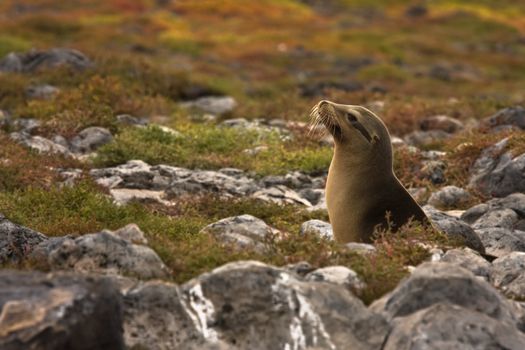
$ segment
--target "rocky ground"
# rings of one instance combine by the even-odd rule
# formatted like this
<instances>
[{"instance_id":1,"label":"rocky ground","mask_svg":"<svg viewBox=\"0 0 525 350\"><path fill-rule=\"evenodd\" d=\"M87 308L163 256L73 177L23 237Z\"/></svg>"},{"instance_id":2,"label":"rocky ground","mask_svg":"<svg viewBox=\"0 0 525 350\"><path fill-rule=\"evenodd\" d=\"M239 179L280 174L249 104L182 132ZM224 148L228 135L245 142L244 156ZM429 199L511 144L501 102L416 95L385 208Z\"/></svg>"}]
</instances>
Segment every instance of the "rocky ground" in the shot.
<instances>
[{"instance_id":1,"label":"rocky ground","mask_svg":"<svg viewBox=\"0 0 525 350\"><path fill-rule=\"evenodd\" d=\"M359 2L265 1L244 7L232 0L217 7L189 2L83 2L69 7L46 1L1 3L0 27L12 34L0 36L0 349L525 349L525 96L519 88L525 79L518 57L524 53L522 7L502 1L505 11L497 12L490 5L453 1L427 5L390 2L382 7L368 7ZM396 173L431 219L433 228L410 223L394 234L389 230L377 233L374 244L334 242L323 193L334 140L317 129L308 134L308 111L320 98L363 104L383 117L392 134ZM298 30L308 24L317 29L310 34ZM448 42L433 39L436 35L452 39Z\"/></svg>"}]
</instances>

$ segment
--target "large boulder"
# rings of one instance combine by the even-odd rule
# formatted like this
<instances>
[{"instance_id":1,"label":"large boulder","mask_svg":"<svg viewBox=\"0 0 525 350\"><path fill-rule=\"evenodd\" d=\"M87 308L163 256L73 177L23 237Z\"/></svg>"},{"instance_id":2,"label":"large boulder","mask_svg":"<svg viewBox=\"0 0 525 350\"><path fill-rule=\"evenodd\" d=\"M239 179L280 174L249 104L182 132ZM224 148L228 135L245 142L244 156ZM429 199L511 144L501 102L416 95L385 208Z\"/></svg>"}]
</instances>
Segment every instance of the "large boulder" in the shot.
<instances>
[{"instance_id":1,"label":"large boulder","mask_svg":"<svg viewBox=\"0 0 525 350\"><path fill-rule=\"evenodd\" d=\"M32 258L53 270L72 270L84 273L97 273L109 275L128 275L142 279L146 279L167 277L170 272L158 256L151 248L135 244L108 231L98 233L88 234L78 237L72 237L68 236L52 238L40 244L32 254Z\"/></svg>"},{"instance_id":2,"label":"large boulder","mask_svg":"<svg viewBox=\"0 0 525 350\"><path fill-rule=\"evenodd\" d=\"M124 349L122 334L122 314L121 297L115 285L108 279L88 277L68 274L46 274L35 272L17 272L3 269L0 274L0 348L4 350L34 349L103 350L115 350Z\"/></svg>"},{"instance_id":3,"label":"large boulder","mask_svg":"<svg viewBox=\"0 0 525 350\"><path fill-rule=\"evenodd\" d=\"M353 349L379 349L389 328L384 318L369 311L360 300L356 298L344 287L330 283L310 282L301 281L294 275L284 270L257 262L245 261L228 264L210 272L202 275L182 286L183 296L188 310L198 326L199 332L210 342L225 342L230 349L347 349L350 343Z\"/></svg>"},{"instance_id":4,"label":"large boulder","mask_svg":"<svg viewBox=\"0 0 525 350\"><path fill-rule=\"evenodd\" d=\"M525 298L525 252L512 252L493 261L492 268L490 272L490 279L491 283L509 297L516 298L522 300Z\"/></svg>"},{"instance_id":5,"label":"large boulder","mask_svg":"<svg viewBox=\"0 0 525 350\"><path fill-rule=\"evenodd\" d=\"M509 323L521 329L521 321L512 304L506 299L489 283L477 277L469 271L457 265L443 262L436 262L432 263L425 263L417 267L411 275L400 283L394 291L372 304L371 309L381 313L390 320L400 317L405 317L437 304L444 303L461 307L472 311L481 313L497 321Z\"/></svg>"},{"instance_id":6,"label":"large boulder","mask_svg":"<svg viewBox=\"0 0 525 350\"><path fill-rule=\"evenodd\" d=\"M395 321L393 327L383 348L384 350L449 349L469 349L473 350L500 349L519 350L525 348L525 335L512 324L496 320L482 313L456 305L440 303Z\"/></svg>"}]
</instances>

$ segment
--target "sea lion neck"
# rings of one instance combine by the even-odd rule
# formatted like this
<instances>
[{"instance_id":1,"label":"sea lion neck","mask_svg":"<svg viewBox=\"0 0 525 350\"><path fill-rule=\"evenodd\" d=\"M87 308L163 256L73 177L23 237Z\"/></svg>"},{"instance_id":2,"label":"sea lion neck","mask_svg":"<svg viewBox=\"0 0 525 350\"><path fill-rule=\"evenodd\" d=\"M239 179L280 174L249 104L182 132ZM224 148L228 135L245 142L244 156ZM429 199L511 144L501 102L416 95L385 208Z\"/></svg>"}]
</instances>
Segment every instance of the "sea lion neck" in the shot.
<instances>
[{"instance_id":1,"label":"sea lion neck","mask_svg":"<svg viewBox=\"0 0 525 350\"><path fill-rule=\"evenodd\" d=\"M339 169L346 171L350 171L354 172L358 171L364 173L368 172L373 173L381 172L387 174L393 173L393 158L391 152L386 152L376 151L372 149L368 152L353 149L351 144L339 144L336 142L334 146L334 153L332 161Z\"/></svg>"}]
</instances>

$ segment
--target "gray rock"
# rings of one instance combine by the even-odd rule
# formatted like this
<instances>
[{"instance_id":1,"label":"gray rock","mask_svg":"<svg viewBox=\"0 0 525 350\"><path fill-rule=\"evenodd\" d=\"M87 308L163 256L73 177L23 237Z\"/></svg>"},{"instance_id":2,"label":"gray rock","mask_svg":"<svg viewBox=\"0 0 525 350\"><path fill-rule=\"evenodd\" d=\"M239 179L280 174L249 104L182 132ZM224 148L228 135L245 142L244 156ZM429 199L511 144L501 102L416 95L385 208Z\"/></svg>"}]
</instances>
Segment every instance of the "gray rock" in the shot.
<instances>
[{"instance_id":1,"label":"gray rock","mask_svg":"<svg viewBox=\"0 0 525 350\"><path fill-rule=\"evenodd\" d=\"M68 236L64 237L52 238L40 244L34 251L31 256L35 260L47 265L51 270L72 270L84 273L95 273L107 275L127 275L142 279L161 278L169 276L169 270L154 251L148 247L134 244L113 234L105 232L91 234L87 234L76 238Z\"/></svg>"},{"instance_id":2,"label":"gray rock","mask_svg":"<svg viewBox=\"0 0 525 350\"><path fill-rule=\"evenodd\" d=\"M195 100L190 101L182 103L181 106L185 108L195 108L203 111L209 113L217 115L221 115L232 112L237 106L237 103L233 97L228 96L218 97L211 96L209 97L202 97Z\"/></svg>"},{"instance_id":3,"label":"gray rock","mask_svg":"<svg viewBox=\"0 0 525 350\"><path fill-rule=\"evenodd\" d=\"M525 129L525 109L521 106L515 106L502 109L497 112L493 115L483 120L484 124L488 126L493 128L502 126L506 125L510 125L518 127L521 129Z\"/></svg>"},{"instance_id":4,"label":"gray rock","mask_svg":"<svg viewBox=\"0 0 525 350\"><path fill-rule=\"evenodd\" d=\"M15 132L10 134L10 138L40 153L57 153L69 156L71 155L70 151L65 147L50 140L40 136L32 136L25 133L21 133Z\"/></svg>"},{"instance_id":5,"label":"gray rock","mask_svg":"<svg viewBox=\"0 0 525 350\"><path fill-rule=\"evenodd\" d=\"M334 240L333 230L330 223L319 220L314 219L305 222L301 225L300 230L300 234L304 235L305 234L313 234L325 239Z\"/></svg>"},{"instance_id":6,"label":"gray rock","mask_svg":"<svg viewBox=\"0 0 525 350\"><path fill-rule=\"evenodd\" d=\"M431 195L427 203L437 208L446 209L444 208L458 207L467 203L473 198L466 190L455 186L446 186L435 192Z\"/></svg>"},{"instance_id":7,"label":"gray rock","mask_svg":"<svg viewBox=\"0 0 525 350\"><path fill-rule=\"evenodd\" d=\"M300 190L297 192L299 196L305 199L309 202L314 206L318 204L324 199L325 193L324 189L319 189L305 188L307 189Z\"/></svg>"},{"instance_id":8,"label":"gray rock","mask_svg":"<svg viewBox=\"0 0 525 350\"><path fill-rule=\"evenodd\" d=\"M470 208L464 213L462 214L461 219L465 221L470 224L473 224L479 219L486 214L491 211L499 211L507 209L511 209L516 213L519 218L525 218L525 194L521 193L514 193L503 198L496 198L492 199L485 203L480 204Z\"/></svg>"},{"instance_id":9,"label":"gray rock","mask_svg":"<svg viewBox=\"0 0 525 350\"><path fill-rule=\"evenodd\" d=\"M87 350L91 349L110 350L124 349L122 334L122 313L121 298L116 287L111 280L67 274L46 274L35 272L19 272L4 270L0 272L0 347L4 350L35 349L54 349Z\"/></svg>"},{"instance_id":10,"label":"gray rock","mask_svg":"<svg viewBox=\"0 0 525 350\"><path fill-rule=\"evenodd\" d=\"M301 205L305 206L310 207L312 206L310 202L304 198L300 197L297 192L294 191L283 185L280 185L269 188L261 189L253 194L252 197L268 202L271 202L279 204L290 204Z\"/></svg>"},{"instance_id":11,"label":"gray rock","mask_svg":"<svg viewBox=\"0 0 525 350\"><path fill-rule=\"evenodd\" d=\"M389 328L383 317L370 312L361 301L354 297L343 287L328 283L309 282L301 281L286 271L257 262L248 262L231 263L203 275L182 286L184 301L201 334L210 342L223 341L232 349L346 349L350 343L353 349L379 349Z\"/></svg>"},{"instance_id":12,"label":"gray rock","mask_svg":"<svg viewBox=\"0 0 525 350\"><path fill-rule=\"evenodd\" d=\"M176 285L159 281L149 281L134 286L123 293L124 311L124 337L127 348L133 348L155 350L189 349L193 346L204 346L204 340L195 326L194 321L186 311L185 306L182 302L179 289Z\"/></svg>"},{"instance_id":13,"label":"gray rock","mask_svg":"<svg viewBox=\"0 0 525 350\"><path fill-rule=\"evenodd\" d=\"M348 250L358 253L363 254L367 254L376 252L376 248L371 244L354 242L352 242L345 244L345 246Z\"/></svg>"},{"instance_id":14,"label":"gray rock","mask_svg":"<svg viewBox=\"0 0 525 350\"><path fill-rule=\"evenodd\" d=\"M165 200L165 191L156 191L140 189L126 189L110 189L110 193L114 200L116 204L122 205L127 204L131 202L150 203L158 203L163 204L168 206L172 204L169 201Z\"/></svg>"},{"instance_id":15,"label":"gray rock","mask_svg":"<svg viewBox=\"0 0 525 350\"><path fill-rule=\"evenodd\" d=\"M515 251L525 252L525 231L513 230L494 227L496 228L485 228L476 230L477 233L486 249L486 253L494 256L499 257Z\"/></svg>"},{"instance_id":16,"label":"gray rock","mask_svg":"<svg viewBox=\"0 0 525 350\"><path fill-rule=\"evenodd\" d=\"M477 230L477 229L492 228L502 228L513 229L514 225L518 220L518 216L514 210L508 209L495 209L487 212L480 217L473 223L472 227Z\"/></svg>"},{"instance_id":17,"label":"gray rock","mask_svg":"<svg viewBox=\"0 0 525 350\"><path fill-rule=\"evenodd\" d=\"M525 299L525 252L512 252L493 261L490 273L490 282L508 297L515 298L521 300Z\"/></svg>"},{"instance_id":18,"label":"gray rock","mask_svg":"<svg viewBox=\"0 0 525 350\"><path fill-rule=\"evenodd\" d=\"M31 99L38 99L45 100L50 99L56 96L60 91L61 90L56 87L51 85L45 84L41 85L37 85L31 86L26 89L26 96Z\"/></svg>"},{"instance_id":19,"label":"gray rock","mask_svg":"<svg viewBox=\"0 0 525 350\"><path fill-rule=\"evenodd\" d=\"M233 244L240 248L254 248L260 251L264 250L264 244L267 239L274 235L278 235L279 231L271 227L261 220L251 215L242 215L223 219L207 226L201 230L200 234L210 234L215 237L218 241L228 244Z\"/></svg>"},{"instance_id":20,"label":"gray rock","mask_svg":"<svg viewBox=\"0 0 525 350\"><path fill-rule=\"evenodd\" d=\"M89 127L79 132L79 134L73 138L70 142L71 148L74 152L81 153L89 153L94 151L101 146L106 144L112 141L113 137L110 131L105 128L99 127Z\"/></svg>"},{"instance_id":21,"label":"gray rock","mask_svg":"<svg viewBox=\"0 0 525 350\"><path fill-rule=\"evenodd\" d=\"M426 204L423 208L425 212L435 227L443 232L452 238L459 238L463 240L466 246L475 250L481 253L485 253L485 249L479 236L470 226L459 219L441 212Z\"/></svg>"},{"instance_id":22,"label":"gray rock","mask_svg":"<svg viewBox=\"0 0 525 350\"><path fill-rule=\"evenodd\" d=\"M144 232L140 229L138 225L133 223L125 226L117 230L113 231L105 231L129 242L134 244L138 244L147 245L148 243L147 239Z\"/></svg>"},{"instance_id":23,"label":"gray rock","mask_svg":"<svg viewBox=\"0 0 525 350\"><path fill-rule=\"evenodd\" d=\"M14 223L8 220L5 216L0 213L0 264L20 262L34 250L36 246L47 239L45 235L20 225Z\"/></svg>"},{"instance_id":24,"label":"gray rock","mask_svg":"<svg viewBox=\"0 0 525 350\"><path fill-rule=\"evenodd\" d=\"M496 320L480 312L457 305L452 305L440 303L393 322L393 328L389 335L385 345L382 349L388 350L423 349L427 350L454 349L465 349L474 350L497 349L519 350L525 348L525 335L517 329L515 325L509 323Z\"/></svg>"},{"instance_id":25,"label":"gray rock","mask_svg":"<svg viewBox=\"0 0 525 350\"><path fill-rule=\"evenodd\" d=\"M468 248L463 248L461 249L452 249L447 251L440 260L440 261L460 266L470 271L475 275L488 279L489 274L491 265L487 260L483 258L476 252Z\"/></svg>"},{"instance_id":26,"label":"gray rock","mask_svg":"<svg viewBox=\"0 0 525 350\"><path fill-rule=\"evenodd\" d=\"M432 130L428 131L415 131L409 134L404 137L404 141L408 144L416 147L427 146L450 137L450 134L444 131L440 130Z\"/></svg>"},{"instance_id":27,"label":"gray rock","mask_svg":"<svg viewBox=\"0 0 525 350\"><path fill-rule=\"evenodd\" d=\"M55 68L61 66L67 66L76 70L82 70L93 66L93 63L83 54L77 50L62 48L54 48L47 51L32 50L25 53L10 53L0 61L0 72L6 72L25 73L32 72L44 68Z\"/></svg>"},{"instance_id":28,"label":"gray rock","mask_svg":"<svg viewBox=\"0 0 525 350\"><path fill-rule=\"evenodd\" d=\"M469 183L469 187L488 196L497 197L503 197L516 192L525 192L525 153L514 158L510 152L504 152L508 142L507 137L496 144L484 150L473 166L471 172L471 177Z\"/></svg>"},{"instance_id":29,"label":"gray rock","mask_svg":"<svg viewBox=\"0 0 525 350\"><path fill-rule=\"evenodd\" d=\"M420 125L421 130L425 131L436 130L440 130L449 133L455 133L463 129L464 127L463 123L457 119L453 118L443 115L437 115L435 116L427 117L422 120Z\"/></svg>"},{"instance_id":30,"label":"gray rock","mask_svg":"<svg viewBox=\"0 0 525 350\"><path fill-rule=\"evenodd\" d=\"M393 291L371 305L371 310L380 312L389 319L408 316L433 305L442 303L459 306L466 309L486 315L496 320L521 327L520 321L513 305L485 280L478 278L468 270L453 264L441 262L428 263L418 266L410 276L402 281Z\"/></svg>"},{"instance_id":31,"label":"gray rock","mask_svg":"<svg viewBox=\"0 0 525 350\"><path fill-rule=\"evenodd\" d=\"M125 125L129 125L142 126L147 125L147 120L143 118L139 118L128 114L121 114L116 116L116 120L120 123Z\"/></svg>"},{"instance_id":32,"label":"gray rock","mask_svg":"<svg viewBox=\"0 0 525 350\"><path fill-rule=\"evenodd\" d=\"M329 267L320 268L313 271L309 273L305 276L305 281L321 282L325 282L343 286L351 291L359 290L364 288L365 286L364 282L359 278L356 272L344 266L327 266Z\"/></svg>"}]
</instances>

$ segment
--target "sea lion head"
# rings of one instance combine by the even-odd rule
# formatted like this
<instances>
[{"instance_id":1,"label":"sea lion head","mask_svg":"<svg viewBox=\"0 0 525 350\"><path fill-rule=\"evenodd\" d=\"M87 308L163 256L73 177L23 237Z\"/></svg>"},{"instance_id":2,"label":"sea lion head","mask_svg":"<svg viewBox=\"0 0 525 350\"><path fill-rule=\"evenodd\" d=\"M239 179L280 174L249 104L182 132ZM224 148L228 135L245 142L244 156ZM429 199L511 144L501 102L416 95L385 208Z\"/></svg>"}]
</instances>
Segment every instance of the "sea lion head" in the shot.
<instances>
[{"instance_id":1,"label":"sea lion head","mask_svg":"<svg viewBox=\"0 0 525 350\"><path fill-rule=\"evenodd\" d=\"M337 104L326 100L322 100L313 108L311 113L313 120L312 129L320 124L324 125L334 138L336 153L343 153L347 157L358 163L360 159L367 163L372 159L381 159L381 164L388 163L391 168L392 160L392 148L389 133L385 125L380 118L371 111L364 107L356 105L351 105Z\"/></svg>"}]
</instances>

